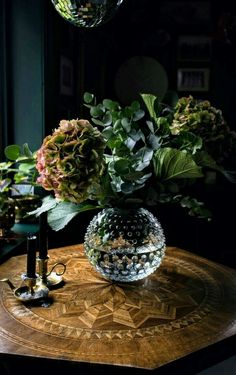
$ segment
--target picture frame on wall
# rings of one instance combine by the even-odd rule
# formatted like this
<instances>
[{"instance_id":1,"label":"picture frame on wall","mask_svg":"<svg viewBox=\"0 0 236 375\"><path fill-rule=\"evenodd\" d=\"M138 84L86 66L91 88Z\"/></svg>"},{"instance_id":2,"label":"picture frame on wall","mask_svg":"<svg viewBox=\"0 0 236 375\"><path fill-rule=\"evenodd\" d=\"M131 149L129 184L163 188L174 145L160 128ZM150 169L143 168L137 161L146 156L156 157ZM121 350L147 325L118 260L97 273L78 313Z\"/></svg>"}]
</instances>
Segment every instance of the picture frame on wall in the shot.
<instances>
[{"instance_id":1,"label":"picture frame on wall","mask_svg":"<svg viewBox=\"0 0 236 375\"><path fill-rule=\"evenodd\" d=\"M211 3L207 0L203 1L199 0L194 1L190 0L186 1L178 0L161 0L160 3L160 11L159 18L163 20L164 23L171 23L175 25L183 27L187 25L188 26L195 28L200 26L202 28L208 28L210 23L211 15Z\"/></svg>"},{"instance_id":2,"label":"picture frame on wall","mask_svg":"<svg viewBox=\"0 0 236 375\"><path fill-rule=\"evenodd\" d=\"M60 59L60 95L71 96L73 96L74 89L73 84L74 79L73 78L74 74L73 69L73 62L69 58L65 56L61 56Z\"/></svg>"},{"instance_id":3,"label":"picture frame on wall","mask_svg":"<svg viewBox=\"0 0 236 375\"><path fill-rule=\"evenodd\" d=\"M193 91L197 92L208 91L209 89L209 69L207 68L179 68L177 72L177 90L180 91Z\"/></svg>"},{"instance_id":4,"label":"picture frame on wall","mask_svg":"<svg viewBox=\"0 0 236 375\"><path fill-rule=\"evenodd\" d=\"M201 35L180 35L178 39L177 46L177 57L178 61L191 61L193 62L198 61L206 61L206 62L210 61L211 55L211 38L207 36Z\"/></svg>"}]
</instances>

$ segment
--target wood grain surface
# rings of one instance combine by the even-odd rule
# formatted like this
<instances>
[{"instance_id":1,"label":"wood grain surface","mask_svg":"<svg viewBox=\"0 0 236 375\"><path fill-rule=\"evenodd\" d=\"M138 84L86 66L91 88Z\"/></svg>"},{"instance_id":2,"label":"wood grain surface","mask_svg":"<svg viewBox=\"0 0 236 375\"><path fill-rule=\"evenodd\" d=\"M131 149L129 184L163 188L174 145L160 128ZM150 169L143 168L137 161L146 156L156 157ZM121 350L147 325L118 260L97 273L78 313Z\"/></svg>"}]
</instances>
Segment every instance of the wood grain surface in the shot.
<instances>
[{"instance_id":1,"label":"wood grain surface","mask_svg":"<svg viewBox=\"0 0 236 375\"><path fill-rule=\"evenodd\" d=\"M67 268L63 286L50 292L49 306L45 307L40 304L29 304L18 301L5 283L0 283L0 354L4 353L45 358L62 359L80 362L126 366L148 369L156 368L234 335L236 331L236 271L180 249L168 247L161 267L153 274L141 281L128 284L111 283L100 276L91 266L84 255L82 244L49 251L51 266L57 261L66 263ZM21 274L25 272L26 259L24 255L12 258L0 266L0 278L8 277L18 288L21 284Z\"/></svg>"}]
</instances>

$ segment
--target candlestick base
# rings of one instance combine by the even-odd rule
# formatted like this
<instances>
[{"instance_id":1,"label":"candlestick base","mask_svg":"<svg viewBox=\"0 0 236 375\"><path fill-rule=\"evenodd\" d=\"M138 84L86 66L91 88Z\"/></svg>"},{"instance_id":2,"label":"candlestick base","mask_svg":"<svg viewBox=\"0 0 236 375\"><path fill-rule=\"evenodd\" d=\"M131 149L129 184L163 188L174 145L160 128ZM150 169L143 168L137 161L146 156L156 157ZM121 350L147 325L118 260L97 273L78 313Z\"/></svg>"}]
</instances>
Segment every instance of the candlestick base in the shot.
<instances>
[{"instance_id":1,"label":"candlestick base","mask_svg":"<svg viewBox=\"0 0 236 375\"><path fill-rule=\"evenodd\" d=\"M22 274L22 278L27 285L16 288L14 286L10 280L6 278L5 279L1 279L0 281L7 283L10 287L11 288L16 299L22 302L34 301L47 298L49 293L49 289L43 284L37 282L36 278L29 278L25 275L27 274Z\"/></svg>"},{"instance_id":2,"label":"candlestick base","mask_svg":"<svg viewBox=\"0 0 236 375\"><path fill-rule=\"evenodd\" d=\"M18 300L19 300L23 302L41 300L39 299L44 299L48 297L49 290L45 285L41 284L39 285L34 286L36 287L31 288L27 286L23 286L16 289L15 288L14 295Z\"/></svg>"},{"instance_id":3,"label":"candlestick base","mask_svg":"<svg viewBox=\"0 0 236 375\"><path fill-rule=\"evenodd\" d=\"M57 287L63 284L64 282L62 276L65 273L66 269L66 265L63 263L59 262L54 264L51 269L50 272L47 272L48 268L48 262L49 256L45 259L36 258L39 265L39 277L42 281L49 289ZM62 267L61 271L57 272L52 272L58 267Z\"/></svg>"}]
</instances>

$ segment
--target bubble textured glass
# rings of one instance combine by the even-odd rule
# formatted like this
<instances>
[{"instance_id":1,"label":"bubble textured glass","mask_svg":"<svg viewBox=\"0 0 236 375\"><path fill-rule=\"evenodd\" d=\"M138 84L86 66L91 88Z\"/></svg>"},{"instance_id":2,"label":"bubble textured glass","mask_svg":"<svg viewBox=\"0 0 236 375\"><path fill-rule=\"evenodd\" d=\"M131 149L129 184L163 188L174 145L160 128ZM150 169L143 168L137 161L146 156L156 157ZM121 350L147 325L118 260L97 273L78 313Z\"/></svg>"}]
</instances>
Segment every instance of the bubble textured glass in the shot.
<instances>
[{"instance_id":1,"label":"bubble textured glass","mask_svg":"<svg viewBox=\"0 0 236 375\"><path fill-rule=\"evenodd\" d=\"M67 0L51 0L54 6L57 11L63 18L71 23L76 26L80 27L89 28L98 26L108 21L114 15L116 11L123 1L123 0Z\"/></svg>"},{"instance_id":2,"label":"bubble textured glass","mask_svg":"<svg viewBox=\"0 0 236 375\"><path fill-rule=\"evenodd\" d=\"M130 282L142 279L148 276L156 270L160 265L165 254L165 237L161 225L155 216L150 212L144 208L132 209L106 208L100 212L93 218L88 227L85 235L84 244L85 252L90 262L101 275L110 280L120 282Z\"/></svg>"}]
</instances>

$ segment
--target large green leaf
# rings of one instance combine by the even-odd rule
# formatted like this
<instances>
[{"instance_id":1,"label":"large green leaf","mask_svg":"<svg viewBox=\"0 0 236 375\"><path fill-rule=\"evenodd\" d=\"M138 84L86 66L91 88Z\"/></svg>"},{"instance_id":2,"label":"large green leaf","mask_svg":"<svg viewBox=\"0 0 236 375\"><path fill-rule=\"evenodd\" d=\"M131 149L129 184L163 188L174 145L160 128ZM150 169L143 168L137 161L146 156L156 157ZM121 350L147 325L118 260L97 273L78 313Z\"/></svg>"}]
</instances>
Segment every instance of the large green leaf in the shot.
<instances>
[{"instance_id":1,"label":"large green leaf","mask_svg":"<svg viewBox=\"0 0 236 375\"><path fill-rule=\"evenodd\" d=\"M99 207L100 209L100 206L96 206L91 204L84 203L80 204L76 204L71 202L59 202L56 207L49 211L48 214L48 223L53 230L58 231L62 229L77 215L82 212L95 209Z\"/></svg>"},{"instance_id":2,"label":"large green leaf","mask_svg":"<svg viewBox=\"0 0 236 375\"><path fill-rule=\"evenodd\" d=\"M67 202L60 202L59 204L50 211L48 213L48 223L53 230L58 231L62 229L78 214L79 210L79 205Z\"/></svg>"},{"instance_id":3,"label":"large green leaf","mask_svg":"<svg viewBox=\"0 0 236 375\"><path fill-rule=\"evenodd\" d=\"M166 181L171 179L192 178L196 178L203 177L200 167L196 164L191 155L185 152L176 149L168 148L164 148L156 151L153 159L154 167L154 172L157 177L162 179Z\"/></svg>"},{"instance_id":4,"label":"large green leaf","mask_svg":"<svg viewBox=\"0 0 236 375\"><path fill-rule=\"evenodd\" d=\"M50 195L48 195L42 199L42 205L35 210L30 212L27 212L28 215L35 215L37 217L43 213L44 212L46 212L53 208L58 204L56 199Z\"/></svg>"}]
</instances>

